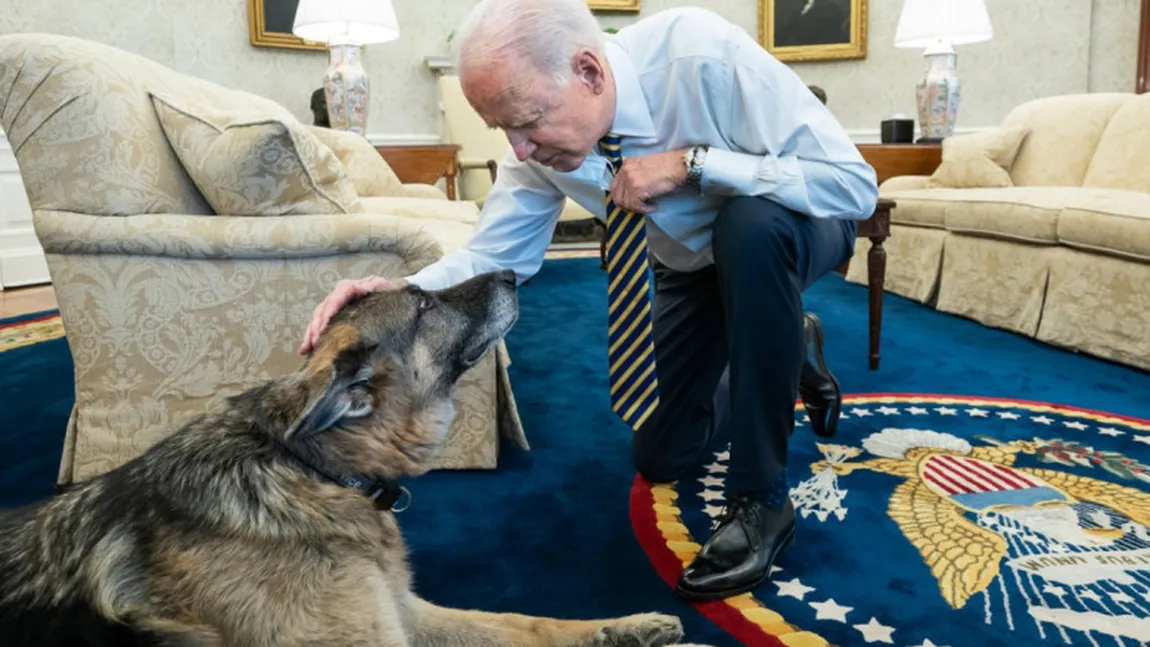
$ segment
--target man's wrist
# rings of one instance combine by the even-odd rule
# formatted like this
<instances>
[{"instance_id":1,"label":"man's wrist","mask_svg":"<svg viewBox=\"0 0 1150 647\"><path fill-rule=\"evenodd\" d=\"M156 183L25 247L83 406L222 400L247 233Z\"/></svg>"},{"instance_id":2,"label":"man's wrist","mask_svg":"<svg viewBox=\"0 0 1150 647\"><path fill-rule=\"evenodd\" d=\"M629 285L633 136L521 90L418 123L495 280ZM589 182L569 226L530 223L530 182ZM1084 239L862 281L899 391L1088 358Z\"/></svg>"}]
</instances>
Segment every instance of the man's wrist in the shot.
<instances>
[{"instance_id":1,"label":"man's wrist","mask_svg":"<svg viewBox=\"0 0 1150 647\"><path fill-rule=\"evenodd\" d=\"M693 188L701 191L703 169L709 147L705 145L700 145L685 149L683 156L683 166L684 180L681 185L689 188Z\"/></svg>"}]
</instances>

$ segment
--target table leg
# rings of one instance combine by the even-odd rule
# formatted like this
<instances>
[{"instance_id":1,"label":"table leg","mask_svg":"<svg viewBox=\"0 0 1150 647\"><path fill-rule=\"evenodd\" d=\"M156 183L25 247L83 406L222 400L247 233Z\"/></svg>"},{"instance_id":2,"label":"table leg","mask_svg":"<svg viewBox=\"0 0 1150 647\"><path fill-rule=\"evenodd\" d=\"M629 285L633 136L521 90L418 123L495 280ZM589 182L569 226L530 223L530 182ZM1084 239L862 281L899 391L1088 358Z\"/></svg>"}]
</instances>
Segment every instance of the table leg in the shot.
<instances>
[{"instance_id":1,"label":"table leg","mask_svg":"<svg viewBox=\"0 0 1150 647\"><path fill-rule=\"evenodd\" d=\"M872 244L867 257L869 309L869 370L878 370L880 357L879 352L886 264L886 252L883 244L887 236L871 236L870 240Z\"/></svg>"},{"instance_id":2,"label":"table leg","mask_svg":"<svg viewBox=\"0 0 1150 647\"><path fill-rule=\"evenodd\" d=\"M449 166L445 175L446 192L448 200L456 200L458 165L453 161Z\"/></svg>"}]
</instances>

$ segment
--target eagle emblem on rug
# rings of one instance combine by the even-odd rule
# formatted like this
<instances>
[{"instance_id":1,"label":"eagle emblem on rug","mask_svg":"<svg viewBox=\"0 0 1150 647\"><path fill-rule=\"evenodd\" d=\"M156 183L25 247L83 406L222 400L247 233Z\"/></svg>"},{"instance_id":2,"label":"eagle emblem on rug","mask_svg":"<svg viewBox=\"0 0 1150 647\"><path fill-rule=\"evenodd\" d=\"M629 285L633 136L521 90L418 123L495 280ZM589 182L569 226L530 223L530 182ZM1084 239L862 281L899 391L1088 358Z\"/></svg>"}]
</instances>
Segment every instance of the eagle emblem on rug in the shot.
<instances>
[{"instance_id":1,"label":"eagle emblem on rug","mask_svg":"<svg viewBox=\"0 0 1150 647\"><path fill-rule=\"evenodd\" d=\"M889 428L867 438L862 446L877 458L855 462L848 459L815 463L814 472L830 469L841 476L863 468L907 479L893 491L888 510L891 518L920 553L938 581L941 596L953 608L963 607L974 594L981 593L1000 576L1002 562L1014 554L1013 567L1064 584L1131 583L1126 566L1150 571L1150 498L1143 492L1117 484L1048 469L1013 467L1018 453L1036 454L1043 441L1018 441L975 447L954 436L926 430ZM846 448L820 445L826 456L857 456L859 452ZM1150 477L1143 467L1135 467L1131 475ZM1051 611L1037 612L1051 617Z\"/></svg>"},{"instance_id":2,"label":"eagle emblem on rug","mask_svg":"<svg viewBox=\"0 0 1150 647\"><path fill-rule=\"evenodd\" d=\"M830 443L800 433L805 421L800 407L790 466L791 494L799 516L796 547L780 560L770 582L748 597L726 603L752 618L765 614L783 632L755 644L829 644L893 644L932 647L999 644L1144 645L1150 641L1150 491L1150 422L1056 405L1005 400L899 394L849 398L837 437ZM728 448L723 447L694 481L652 491L663 512L659 527L679 561L688 562L697 537L705 538L709 523L721 510Z\"/></svg>"}]
</instances>

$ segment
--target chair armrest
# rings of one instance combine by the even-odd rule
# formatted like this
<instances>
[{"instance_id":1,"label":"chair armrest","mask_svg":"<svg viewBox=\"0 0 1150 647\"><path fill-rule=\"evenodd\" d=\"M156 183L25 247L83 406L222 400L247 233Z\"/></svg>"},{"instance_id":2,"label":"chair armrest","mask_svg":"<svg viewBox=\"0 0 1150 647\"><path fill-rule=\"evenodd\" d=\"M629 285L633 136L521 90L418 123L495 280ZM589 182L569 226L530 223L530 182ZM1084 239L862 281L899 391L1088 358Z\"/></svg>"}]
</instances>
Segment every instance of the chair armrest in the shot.
<instances>
[{"instance_id":1,"label":"chair armrest","mask_svg":"<svg viewBox=\"0 0 1150 647\"><path fill-rule=\"evenodd\" d=\"M459 163L460 169L462 171L482 169L487 169L490 175L491 181L494 183L496 179L498 164L495 159L487 159L483 160L477 159L461 159Z\"/></svg>"}]
</instances>

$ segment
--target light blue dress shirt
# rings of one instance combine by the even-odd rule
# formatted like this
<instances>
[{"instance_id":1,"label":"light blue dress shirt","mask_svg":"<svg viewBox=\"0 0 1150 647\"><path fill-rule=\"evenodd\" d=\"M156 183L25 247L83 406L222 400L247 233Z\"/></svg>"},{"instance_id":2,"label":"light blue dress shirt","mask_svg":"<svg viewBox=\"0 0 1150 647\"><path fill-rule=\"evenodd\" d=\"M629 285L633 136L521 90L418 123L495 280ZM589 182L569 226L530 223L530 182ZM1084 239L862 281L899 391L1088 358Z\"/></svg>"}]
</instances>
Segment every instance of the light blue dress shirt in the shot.
<instances>
[{"instance_id":1,"label":"light blue dress shirt","mask_svg":"<svg viewBox=\"0 0 1150 647\"><path fill-rule=\"evenodd\" d=\"M691 271L711 264L711 225L722 203L730 196L764 196L796 211L818 218L865 219L871 216L878 194L874 170L863 158L841 125L793 71L769 54L742 29L711 12L697 8L678 8L655 14L607 36L606 56L615 79L617 102L612 131L623 135L623 158L708 144L701 191L685 188L656 199L657 210L647 216L649 252L675 271ZM449 286L482 272L511 268L523 282L540 268L566 196L574 200L601 219L605 219L605 193L612 180L606 159L595 150L576 171L559 172L529 160L521 163L510 150L500 165L495 184L486 199L475 231L465 245L407 279L428 290Z\"/></svg>"}]
</instances>

